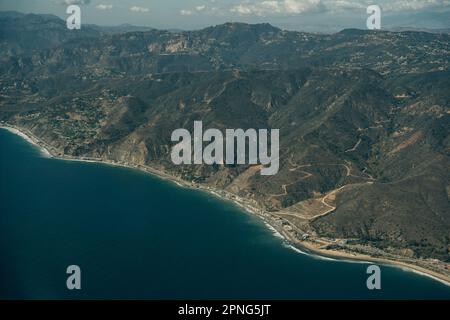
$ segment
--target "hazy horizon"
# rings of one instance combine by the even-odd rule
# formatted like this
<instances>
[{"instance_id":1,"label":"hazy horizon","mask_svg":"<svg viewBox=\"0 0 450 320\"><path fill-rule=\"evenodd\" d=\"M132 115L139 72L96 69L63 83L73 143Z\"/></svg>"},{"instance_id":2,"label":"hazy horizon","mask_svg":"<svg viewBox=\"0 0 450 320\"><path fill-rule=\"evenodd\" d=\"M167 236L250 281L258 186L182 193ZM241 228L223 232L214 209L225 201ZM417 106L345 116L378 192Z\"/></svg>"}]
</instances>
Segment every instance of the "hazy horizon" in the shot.
<instances>
[{"instance_id":1,"label":"hazy horizon","mask_svg":"<svg viewBox=\"0 0 450 320\"><path fill-rule=\"evenodd\" d=\"M170 0L166 1L158 0L147 1L142 0L37 0L32 2L23 0L0 0L0 11L16 11L24 13L53 14L63 19L68 16L65 11L69 4L77 4L81 6L83 23L104 26L115 26L126 24L163 29L193 30L228 22L259 23L269 23L282 29L315 32L334 32L348 28L354 28L365 29L367 16L366 9L369 4L378 4L382 10L382 29L408 28L421 29L443 29L450 28L450 1L444 0L422 0L406 1L402 0L373 2L364 0L344 1L312 0L230 0L226 1L216 0Z\"/></svg>"}]
</instances>

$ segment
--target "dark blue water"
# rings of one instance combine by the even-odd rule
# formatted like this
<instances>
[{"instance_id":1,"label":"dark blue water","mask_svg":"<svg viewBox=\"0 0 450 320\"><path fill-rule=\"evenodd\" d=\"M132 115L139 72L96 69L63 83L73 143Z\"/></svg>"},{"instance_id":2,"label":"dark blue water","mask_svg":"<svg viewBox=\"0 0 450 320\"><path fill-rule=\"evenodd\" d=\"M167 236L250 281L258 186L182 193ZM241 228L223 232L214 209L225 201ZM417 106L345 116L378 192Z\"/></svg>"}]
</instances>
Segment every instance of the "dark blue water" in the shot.
<instances>
[{"instance_id":1,"label":"dark blue water","mask_svg":"<svg viewBox=\"0 0 450 320\"><path fill-rule=\"evenodd\" d=\"M326 261L296 253L270 232L259 219L226 202L200 191L180 188L172 183L135 170L105 165L49 159L41 156L39 150L19 137L1 129L0 134L0 298L50 299L59 298L143 298L147 299L248 298L258 299L269 298L339 298L450 298L450 288L434 280L392 267L382 266L381 291L369 291L366 286L366 264ZM73 264L80 265L82 290L70 292L66 287L66 267Z\"/></svg>"}]
</instances>

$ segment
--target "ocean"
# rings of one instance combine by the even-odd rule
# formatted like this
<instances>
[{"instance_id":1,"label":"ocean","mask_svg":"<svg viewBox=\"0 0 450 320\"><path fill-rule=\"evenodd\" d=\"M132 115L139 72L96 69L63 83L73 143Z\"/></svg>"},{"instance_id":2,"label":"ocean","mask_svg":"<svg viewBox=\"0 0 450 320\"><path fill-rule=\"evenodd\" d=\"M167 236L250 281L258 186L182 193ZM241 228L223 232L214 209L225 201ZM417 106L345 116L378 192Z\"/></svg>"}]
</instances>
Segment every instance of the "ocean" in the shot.
<instances>
[{"instance_id":1,"label":"ocean","mask_svg":"<svg viewBox=\"0 0 450 320\"><path fill-rule=\"evenodd\" d=\"M368 290L366 285L368 264L321 258L300 253L289 247L286 242L267 227L263 221L234 204L200 190L182 188L171 182L137 170L103 164L61 160L45 157L38 148L16 135L0 128L0 299L352 299L450 299L450 287L431 278L391 266L381 265L381 290ZM81 268L81 290L68 290L66 268L75 264Z\"/></svg>"}]
</instances>

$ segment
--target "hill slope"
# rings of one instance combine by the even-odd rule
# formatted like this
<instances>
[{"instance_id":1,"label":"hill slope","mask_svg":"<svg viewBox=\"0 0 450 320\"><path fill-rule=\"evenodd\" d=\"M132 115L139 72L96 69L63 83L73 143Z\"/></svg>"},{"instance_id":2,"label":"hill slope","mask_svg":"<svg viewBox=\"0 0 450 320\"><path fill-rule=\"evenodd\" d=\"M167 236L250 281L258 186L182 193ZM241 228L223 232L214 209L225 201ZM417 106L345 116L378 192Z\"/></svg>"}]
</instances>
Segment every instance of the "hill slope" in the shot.
<instances>
[{"instance_id":1,"label":"hill slope","mask_svg":"<svg viewBox=\"0 0 450 320\"><path fill-rule=\"evenodd\" d=\"M300 239L305 233L335 248L392 254L397 257L434 258L450 262L449 103L449 63L450 35L415 32L378 32L347 30L331 35L318 35L280 30L267 24L253 25L231 23L191 32L150 31L121 33L99 32L93 27L77 35L65 31L57 17L37 16L30 19L2 14L0 20L3 31L0 38L1 77L0 121L26 129L53 147L56 153L105 159L157 168L190 182L227 191L270 213L271 219ZM205 128L280 128L280 170L276 176L262 176L250 166L174 166L170 160L170 133L177 128L192 129L194 120L202 120ZM28 31L44 37L28 42Z\"/></svg>"}]
</instances>

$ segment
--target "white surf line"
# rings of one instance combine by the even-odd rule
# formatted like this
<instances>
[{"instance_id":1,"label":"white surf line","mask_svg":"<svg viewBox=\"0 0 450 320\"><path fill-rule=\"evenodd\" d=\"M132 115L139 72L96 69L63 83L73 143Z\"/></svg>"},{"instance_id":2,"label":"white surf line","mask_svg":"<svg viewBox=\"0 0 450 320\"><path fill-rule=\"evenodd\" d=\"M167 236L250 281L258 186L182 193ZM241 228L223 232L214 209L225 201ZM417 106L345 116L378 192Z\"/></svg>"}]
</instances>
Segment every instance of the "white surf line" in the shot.
<instances>
[{"instance_id":1,"label":"white surf line","mask_svg":"<svg viewBox=\"0 0 450 320\"><path fill-rule=\"evenodd\" d=\"M312 256L311 255L303 251L298 248L295 247L286 242L284 242L283 245L283 247L290 249L300 254L308 256Z\"/></svg>"},{"instance_id":2,"label":"white surf line","mask_svg":"<svg viewBox=\"0 0 450 320\"><path fill-rule=\"evenodd\" d=\"M303 255L305 255L312 258L320 260L333 261L339 261L339 260L332 258L327 257L319 255L306 252L290 244L286 243L282 245L283 246L292 250Z\"/></svg>"},{"instance_id":3,"label":"white surf line","mask_svg":"<svg viewBox=\"0 0 450 320\"><path fill-rule=\"evenodd\" d=\"M302 250L288 243L283 243L283 246L287 248L291 249L298 253L308 256L315 259L327 261L340 262L344 263L363 264L373 264L375 263L371 262L363 260L356 260L341 258L334 258L324 255L322 255L314 253L302 251Z\"/></svg>"},{"instance_id":4,"label":"white surf line","mask_svg":"<svg viewBox=\"0 0 450 320\"><path fill-rule=\"evenodd\" d=\"M42 146L38 144L30 137L21 131L15 128L11 127L1 126L0 128L4 129L20 137L29 143L41 150L41 153L47 157L52 158L59 160L75 162L84 162L88 163L97 164L97 163L119 167L123 167L130 168L130 166L123 165L119 163L110 162L106 161L90 159L64 158L65 157L53 157L47 149ZM263 220L264 224L271 232L274 237L284 240L282 245L293 250L298 253L319 259L328 260L333 260L335 259L328 258L313 254L307 253L289 244L288 243L288 239L279 232L265 220L261 218ZM244 205L236 201L224 197L217 192L213 190L201 188L200 191L205 191L213 195L222 200L227 200L233 203L242 209L252 214L255 214ZM174 180L170 180L174 182L177 186L185 188L182 184Z\"/></svg>"},{"instance_id":5,"label":"white surf line","mask_svg":"<svg viewBox=\"0 0 450 320\"><path fill-rule=\"evenodd\" d=\"M380 265L391 267L394 267L400 269L405 272L409 272L417 274L423 276L425 276L441 283L449 287L450 287L450 282L448 282L433 275L429 274L425 272L422 272L418 270L411 267L400 265L393 263L392 264L388 263L380 263ZM372 264L377 264L375 263L374 263Z\"/></svg>"},{"instance_id":6,"label":"white surf line","mask_svg":"<svg viewBox=\"0 0 450 320\"><path fill-rule=\"evenodd\" d=\"M283 245L284 246L293 250L298 253L322 260L337 262L367 264L378 264L374 261L369 261L346 259L336 259L316 254L305 252L289 244L289 240L279 232L264 219L247 208L238 202L224 197L213 191L202 188L199 189L203 191L208 191L221 199L230 201L250 213L256 215L262 219L269 230L272 231L273 236L284 240ZM95 160L71 158L55 157L44 147L40 145L29 136L23 132L15 128L7 126L0 126L0 128L8 131L22 138L29 143L40 149L42 155L47 158L51 158L59 160L83 162L92 163L96 163L139 170L140 168L128 166L123 164L100 160ZM425 276L441 283L450 287L450 283L446 281L425 272L422 272L411 267L404 266L393 263L381 262L380 265L398 268L406 272L412 272L422 276ZM181 187L185 188L187 187L172 179L166 178ZM155 173L144 170L143 171L163 179L163 177Z\"/></svg>"},{"instance_id":7,"label":"white surf line","mask_svg":"<svg viewBox=\"0 0 450 320\"><path fill-rule=\"evenodd\" d=\"M49 151L44 147L40 145L34 140L29 136L23 132L15 128L7 126L0 126L0 129L3 129L8 131L20 137L40 150L42 156L49 158L53 157Z\"/></svg>"},{"instance_id":8,"label":"white surf line","mask_svg":"<svg viewBox=\"0 0 450 320\"><path fill-rule=\"evenodd\" d=\"M266 227L272 232L273 236L275 236L277 238L285 240L287 243L287 241L286 237L285 237L277 230L267 222L268 221L263 220Z\"/></svg>"}]
</instances>

